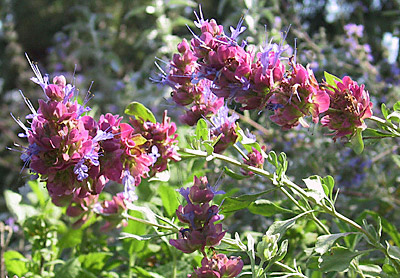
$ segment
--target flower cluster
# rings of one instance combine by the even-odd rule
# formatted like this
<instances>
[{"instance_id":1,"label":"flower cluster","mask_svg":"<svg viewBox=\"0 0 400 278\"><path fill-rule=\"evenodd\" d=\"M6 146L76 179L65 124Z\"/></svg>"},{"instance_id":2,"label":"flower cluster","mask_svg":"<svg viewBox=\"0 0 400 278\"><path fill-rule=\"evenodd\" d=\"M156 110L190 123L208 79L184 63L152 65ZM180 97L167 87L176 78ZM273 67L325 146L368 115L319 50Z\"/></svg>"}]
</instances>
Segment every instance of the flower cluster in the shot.
<instances>
[{"instance_id":1,"label":"flower cluster","mask_svg":"<svg viewBox=\"0 0 400 278\"><path fill-rule=\"evenodd\" d=\"M193 37L190 43L184 39L178 46L178 53L174 55L163 83L171 86L173 99L179 106L191 105L186 114L182 116L182 121L193 126L199 118L203 117L209 119L218 115L220 109L224 109L222 105L223 100L235 101L241 105L241 110L262 110L267 109L273 111L270 119L284 129L290 129L300 124L305 127L309 126L303 118L311 116L313 123L318 123L320 115L327 112L323 124L336 131L338 127L333 124L327 124L327 119L333 114L328 112L332 98L332 91L325 86L318 83L311 68L296 63L296 51L290 59L281 55L290 47L284 44L287 32L283 32L280 42L276 44L267 40L258 52L255 48L248 46L246 40L239 43L238 36L247 29L242 26L243 17L239 22L236 28L230 27L231 35L224 34L223 25L218 25L214 19L205 20L200 10L200 15L194 25L200 29L201 34L197 35L191 30ZM362 122L369 114L360 112L351 114L352 119L345 120L352 122ZM357 105L365 107L368 96L362 98L355 98ZM338 137L352 134L352 132L336 132L334 140ZM347 112L340 117L347 117Z\"/></svg>"},{"instance_id":2,"label":"flower cluster","mask_svg":"<svg viewBox=\"0 0 400 278\"><path fill-rule=\"evenodd\" d=\"M194 273L188 275L188 277L195 278L214 278L212 277L218 278L222 277L231 278L235 277L240 274L244 264L242 260L238 257L231 257L229 260L226 255L222 254L216 254L209 259L204 257L201 262L202 266L199 268L195 269Z\"/></svg>"},{"instance_id":3,"label":"flower cluster","mask_svg":"<svg viewBox=\"0 0 400 278\"><path fill-rule=\"evenodd\" d=\"M91 109L85 105L89 99L88 94L82 104L78 104L75 85L67 84L64 76L55 76L51 85L47 75L43 77L36 65L30 64L36 76L30 79L42 87L46 97L46 100L39 100L39 109L36 111L30 101L24 97L25 101L32 113L26 117L30 120L30 127L26 127L21 120L14 118L25 132L22 136L28 138L29 146L23 150L21 157L34 173L40 174L41 179L45 181L50 196L55 204L61 206L68 206L67 214L71 216L80 216L77 225L87 220L88 213L97 201L97 197L109 180L125 185L124 193L115 197L112 201L101 204L102 209L97 210L104 214L117 214L125 208L124 201L131 202L135 200L134 188L140 184L142 178L146 178L166 169L168 160L176 161L180 159L177 152L176 127L164 113L163 123L155 123L131 119L131 124L122 122L122 117L108 113L100 116L98 121L86 114Z\"/></svg>"},{"instance_id":4,"label":"flower cluster","mask_svg":"<svg viewBox=\"0 0 400 278\"><path fill-rule=\"evenodd\" d=\"M363 120L372 116L372 104L370 101L368 92L364 89L364 85L360 86L348 76L345 76L342 81L336 81L336 86L328 86L329 90L327 90L330 98L330 108L326 113L326 114L321 120L322 125L326 126L330 129L334 131L331 135L334 135L334 139L348 135L353 136L359 128L363 129L367 128Z\"/></svg>"},{"instance_id":5,"label":"flower cluster","mask_svg":"<svg viewBox=\"0 0 400 278\"><path fill-rule=\"evenodd\" d=\"M247 158L249 159L243 158L243 162L248 165L251 166L258 168L263 169L264 159L264 157L261 152L259 152L256 148L252 147L252 151L247 154L248 157ZM246 171L242 169L243 170L241 170L244 175L248 175L251 176L255 174L251 171ZM266 149L265 145L264 147L263 145L262 150L265 151Z\"/></svg>"},{"instance_id":6,"label":"flower cluster","mask_svg":"<svg viewBox=\"0 0 400 278\"><path fill-rule=\"evenodd\" d=\"M196 269L194 274L189 277L233 277L239 274L243 266L243 262L238 258L227 259L226 255L217 255L211 259L208 259L205 250L206 247L213 247L219 245L226 232L222 230L222 224L215 224L215 222L223 218L218 212L219 208L215 205L209 204L213 199L216 194L223 194L223 191L217 191L209 185L206 177L195 177L193 186L189 188L180 188L180 194L188 201L185 206L180 205L176 211L178 219L183 223L190 226L187 228L182 228L178 235L178 239L170 239L168 243L185 253L192 253L198 250L202 253L204 257L202 263L202 267ZM212 274L215 276L210 276Z\"/></svg>"},{"instance_id":7,"label":"flower cluster","mask_svg":"<svg viewBox=\"0 0 400 278\"><path fill-rule=\"evenodd\" d=\"M179 54L175 54L170 64L170 70L165 79L167 84L173 88L173 99L180 105L192 104L194 88L206 95L209 89L218 97L226 99L232 99L241 104L243 109L249 110L271 108L276 113L270 118L276 123L286 128L290 128L299 124L304 116L312 115L314 121L318 120L318 114L326 111L329 104L329 99L324 89L319 86L311 70L295 63L291 64L292 71L288 74L281 55L288 48L283 45L284 39L278 44L267 43L257 54L253 49L247 50L247 42L238 43L237 38L246 28L242 26L242 19L236 28L231 27L231 35L229 36L224 33L222 26L217 24L215 20L204 20L201 13L195 24L202 31L200 36L195 35L190 44L185 39L178 46ZM217 106L219 100L214 102L214 107L203 110L202 116L207 117ZM198 108L193 109L200 113Z\"/></svg>"}]
</instances>

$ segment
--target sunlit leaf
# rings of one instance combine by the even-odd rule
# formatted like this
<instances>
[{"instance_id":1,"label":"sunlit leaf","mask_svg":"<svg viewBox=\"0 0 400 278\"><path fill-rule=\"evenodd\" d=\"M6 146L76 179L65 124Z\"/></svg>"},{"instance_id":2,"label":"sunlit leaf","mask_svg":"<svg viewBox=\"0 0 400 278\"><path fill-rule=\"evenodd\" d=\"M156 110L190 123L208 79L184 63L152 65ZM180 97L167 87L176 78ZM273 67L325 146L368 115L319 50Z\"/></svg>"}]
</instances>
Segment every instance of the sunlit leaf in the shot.
<instances>
[{"instance_id":1,"label":"sunlit leaf","mask_svg":"<svg viewBox=\"0 0 400 278\"><path fill-rule=\"evenodd\" d=\"M126 108L124 112L128 115L134 116L137 118L135 119L141 120L144 122L149 121L153 123L156 123L156 120L152 112L146 107L142 104L138 102L131 102Z\"/></svg>"}]
</instances>

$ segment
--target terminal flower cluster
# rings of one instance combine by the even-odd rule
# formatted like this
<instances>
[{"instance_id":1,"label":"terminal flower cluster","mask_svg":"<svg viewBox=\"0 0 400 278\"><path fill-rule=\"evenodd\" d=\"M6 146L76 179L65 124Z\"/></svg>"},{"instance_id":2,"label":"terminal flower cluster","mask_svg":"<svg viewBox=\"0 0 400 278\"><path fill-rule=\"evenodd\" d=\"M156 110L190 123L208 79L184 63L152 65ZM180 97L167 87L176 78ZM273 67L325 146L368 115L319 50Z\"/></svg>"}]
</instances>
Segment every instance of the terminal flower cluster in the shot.
<instances>
[{"instance_id":1,"label":"terminal flower cluster","mask_svg":"<svg viewBox=\"0 0 400 278\"><path fill-rule=\"evenodd\" d=\"M100 116L98 121L85 113L91 110L86 104L89 99L89 91L82 105L77 101L77 90L73 84L67 84L65 76L55 76L51 84L47 75L43 77L38 68L29 61L36 76L30 79L42 87L46 98L39 100L39 109L36 111L31 102L23 96L26 103L31 110L31 114L27 116L29 127L13 116L16 121L25 131L21 136L28 138L29 146L23 149L21 158L33 173L39 174L41 179L45 181L50 196L55 204L59 206L68 206L67 213L71 216L81 216L77 224L85 222L89 211L96 204L98 195L103 189L108 181L113 181L124 185L124 192L116 196L113 200L100 204L102 208L97 206L100 213L109 215L118 213L121 208L125 209L124 202L133 202L136 198L134 191L136 186L140 184L142 178L146 178L166 169L168 160L176 161L180 159L177 150L177 137L175 124L171 122L165 113L162 123L154 123L132 119L127 123L123 123L121 116L108 113Z\"/></svg>"},{"instance_id":2,"label":"terminal flower cluster","mask_svg":"<svg viewBox=\"0 0 400 278\"><path fill-rule=\"evenodd\" d=\"M243 266L243 262L238 258L227 259L225 255L219 254L209 260L205 250L206 247L213 247L219 245L226 232L222 228L222 224L215 224L216 221L223 219L218 213L219 209L218 206L210 204L216 194L223 194L223 191L218 191L209 185L206 177L195 177L193 186L189 188L181 188L179 191L188 203L184 206L180 205L176 211L176 214L181 223L188 224L189 228L182 228L178 234L178 239L170 239L168 243L185 253L192 253L197 250L201 252L204 256L201 267L195 270L191 277L234 277L239 274Z\"/></svg>"},{"instance_id":3,"label":"terminal flower cluster","mask_svg":"<svg viewBox=\"0 0 400 278\"><path fill-rule=\"evenodd\" d=\"M323 125L335 131L335 138L353 134L351 130L343 131L344 127L340 131L331 119L333 114L327 111L332 105L337 107L337 102L334 98L330 89L318 83L312 70L309 66L304 66L296 62L296 50L292 57L283 57L283 53L290 47L284 43L287 33L283 31L281 41L277 44L267 40L258 52L254 47L248 46L246 41L239 42L237 37L247 29L242 26L243 17L235 28L231 27L231 35L225 34L223 26L218 24L214 19L205 20L200 10L200 16L196 15L195 26L200 29L200 35L190 30L193 35L190 44L185 38L178 46L178 52L173 57L169 64L169 69L164 78L163 83L169 85L172 89L173 100L179 105L190 106L186 114L181 117L184 123L194 125L199 118L203 117L209 119L218 114L223 107L222 101L233 101L241 105L241 110L272 110L270 120L285 129L290 129L300 124L305 127L310 127L304 118L310 116L314 123L318 123L320 116L325 116ZM345 125L355 125L360 126L363 119L371 116L369 108L359 111L350 113L343 111L340 117L351 117L345 120ZM354 97L354 105L364 107L369 106L369 100L368 93L361 98ZM343 80L344 87L349 82ZM205 101L213 98L213 101Z\"/></svg>"},{"instance_id":4,"label":"terminal flower cluster","mask_svg":"<svg viewBox=\"0 0 400 278\"><path fill-rule=\"evenodd\" d=\"M353 136L358 129L365 129L366 125L363 120L372 116L372 104L370 101L369 95L364 85L360 86L348 76L346 76L340 81L336 81L336 87L328 85L328 92L330 99L330 108L321 120L322 125L326 126L330 129L333 130L334 140L347 135Z\"/></svg>"},{"instance_id":5,"label":"terminal flower cluster","mask_svg":"<svg viewBox=\"0 0 400 278\"><path fill-rule=\"evenodd\" d=\"M188 275L188 277L195 278L223 278L221 277L231 278L235 277L240 274L244 264L240 257L232 257L228 259L226 255L222 254L214 254L211 259L203 258L201 264L203 265L199 268L195 269L194 273Z\"/></svg>"}]
</instances>

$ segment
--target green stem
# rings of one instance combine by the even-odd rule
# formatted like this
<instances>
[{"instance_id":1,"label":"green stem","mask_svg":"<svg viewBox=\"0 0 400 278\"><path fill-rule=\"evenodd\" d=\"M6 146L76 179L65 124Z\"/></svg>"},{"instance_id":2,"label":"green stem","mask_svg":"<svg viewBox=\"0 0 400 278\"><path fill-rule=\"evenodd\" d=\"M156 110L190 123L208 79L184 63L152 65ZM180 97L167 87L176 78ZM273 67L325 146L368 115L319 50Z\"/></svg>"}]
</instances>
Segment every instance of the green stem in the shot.
<instances>
[{"instance_id":1,"label":"green stem","mask_svg":"<svg viewBox=\"0 0 400 278\"><path fill-rule=\"evenodd\" d=\"M273 175L267 171L255 167L249 166L234 159L223 155L214 153L209 155L205 152L199 150L185 149L180 149L181 152L192 155L205 158L211 156L222 161L235 165L249 171L252 171L257 174L268 178L273 182ZM391 260L398 270L400 270L400 263L397 261L392 259L383 245L376 241L374 237L357 223L350 219L339 213L333 208L325 206L322 206L325 212L334 216L340 220L348 224L357 230L365 235L374 246L376 248L382 252ZM286 177L280 181L284 185L299 193L304 199L308 201L312 201L307 195L305 191L299 186L289 180ZM300 205L294 197L282 187L280 186L280 190L298 207L304 212L306 209ZM312 212L311 214L313 219L323 230L326 234L330 234L329 230L319 219L318 220ZM254 267L253 262L252 263L252 272Z\"/></svg>"},{"instance_id":2,"label":"green stem","mask_svg":"<svg viewBox=\"0 0 400 278\"><path fill-rule=\"evenodd\" d=\"M122 215L122 216L134 221L145 224L146 225L152 226L168 230L176 232L180 231L174 227L161 225L157 223L155 223L142 219L134 217L126 213Z\"/></svg>"},{"instance_id":3,"label":"green stem","mask_svg":"<svg viewBox=\"0 0 400 278\"><path fill-rule=\"evenodd\" d=\"M276 262L275 263L275 264L284 269L287 271L291 271L290 272L298 274L300 277L304 278L308 278L308 277L300 273L296 270L278 261Z\"/></svg>"},{"instance_id":4,"label":"green stem","mask_svg":"<svg viewBox=\"0 0 400 278\"><path fill-rule=\"evenodd\" d=\"M232 158L219 154L213 153L211 156L222 161L232 164L246 170L254 172L254 173L265 177L273 181L274 176L272 174L265 170L247 165ZM285 185L299 193L303 198L307 199L307 195L304 189L285 178L281 181ZM210 156L205 152L200 150L186 149L187 148L179 150L182 152L200 157L204 157L205 158ZM303 207L301 206L293 196L282 187L280 185L279 188L302 212L308 211ZM330 234L329 230L321 221L317 219L312 212L312 218L317 224L325 233Z\"/></svg>"},{"instance_id":5,"label":"green stem","mask_svg":"<svg viewBox=\"0 0 400 278\"><path fill-rule=\"evenodd\" d=\"M177 274L177 262L176 253L174 251L176 250L173 250L172 254L173 258L173 273L172 278L176 278Z\"/></svg>"},{"instance_id":6,"label":"green stem","mask_svg":"<svg viewBox=\"0 0 400 278\"><path fill-rule=\"evenodd\" d=\"M296 190L301 196L307 200L308 200L308 198L305 191L300 187L294 183L289 180L285 178L282 182L285 185L292 189ZM328 228L316 217L314 213L311 213L311 217L316 224L324 231L324 233L328 235L331 234ZM296 206L300 208L303 212L307 212L306 208L302 207L294 198L294 197L283 188L281 186L281 191L291 200L296 204Z\"/></svg>"},{"instance_id":7,"label":"green stem","mask_svg":"<svg viewBox=\"0 0 400 278\"><path fill-rule=\"evenodd\" d=\"M251 263L252 278L257 278L257 274L255 270L255 260L251 253L249 252L247 252L248 255L250 259Z\"/></svg>"},{"instance_id":8,"label":"green stem","mask_svg":"<svg viewBox=\"0 0 400 278\"><path fill-rule=\"evenodd\" d=\"M249 160L248 156L239 148L240 147L235 144L232 146L238 151L241 156L247 160Z\"/></svg>"},{"instance_id":9,"label":"green stem","mask_svg":"<svg viewBox=\"0 0 400 278\"><path fill-rule=\"evenodd\" d=\"M128 278L132 278L133 276L132 268L134 265L135 261L135 257L131 252L129 255L129 265L128 274Z\"/></svg>"},{"instance_id":10,"label":"green stem","mask_svg":"<svg viewBox=\"0 0 400 278\"><path fill-rule=\"evenodd\" d=\"M266 177L272 180L273 176L273 175L267 171L262 169L250 166L240 162L234 159L220 154L214 153L212 153L211 156L217 159L231 164L242 168L243 169L254 172L255 173ZM181 152L199 157L203 157L205 158L210 156L205 152L200 150L196 150L184 148L185 149L180 149Z\"/></svg>"},{"instance_id":11,"label":"green stem","mask_svg":"<svg viewBox=\"0 0 400 278\"><path fill-rule=\"evenodd\" d=\"M398 137L400 137L400 133L398 131L398 127L394 124L386 120L375 116L371 116L371 117L366 119L371 120L375 122L384 126L388 127L390 131L391 132Z\"/></svg>"},{"instance_id":12,"label":"green stem","mask_svg":"<svg viewBox=\"0 0 400 278\"><path fill-rule=\"evenodd\" d=\"M364 229L357 223L343 215L337 212L336 210L325 208L326 212L334 216L340 220L348 224L356 229L367 237L369 241L376 249L380 251L395 265L397 270L400 270L400 264L398 261L391 258L386 248L372 236L369 232Z\"/></svg>"}]
</instances>

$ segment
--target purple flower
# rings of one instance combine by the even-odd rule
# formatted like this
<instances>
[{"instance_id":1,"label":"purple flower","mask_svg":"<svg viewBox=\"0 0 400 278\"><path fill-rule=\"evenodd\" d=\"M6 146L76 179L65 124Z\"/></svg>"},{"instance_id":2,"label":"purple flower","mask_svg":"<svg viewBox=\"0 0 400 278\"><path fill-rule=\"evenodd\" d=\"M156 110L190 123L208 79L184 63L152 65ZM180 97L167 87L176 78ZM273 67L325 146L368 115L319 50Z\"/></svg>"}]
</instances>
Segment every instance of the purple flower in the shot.
<instances>
[{"instance_id":1,"label":"purple flower","mask_svg":"<svg viewBox=\"0 0 400 278\"><path fill-rule=\"evenodd\" d=\"M236 42L238 36L246 30L246 27L242 26L244 18L242 16L238 23L236 29L235 28L231 26L230 28L231 34L230 39L235 42Z\"/></svg>"},{"instance_id":2,"label":"purple flower","mask_svg":"<svg viewBox=\"0 0 400 278\"><path fill-rule=\"evenodd\" d=\"M88 173L89 168L84 163L82 159L80 162L76 164L74 168L74 172L77 176L78 181L82 181L88 177L89 176Z\"/></svg>"},{"instance_id":3,"label":"purple flower","mask_svg":"<svg viewBox=\"0 0 400 278\"><path fill-rule=\"evenodd\" d=\"M353 23L350 23L346 25L345 24L344 29L348 36L352 36L355 35L357 37L361 38L363 36L364 26L362 25L357 25Z\"/></svg>"}]
</instances>

